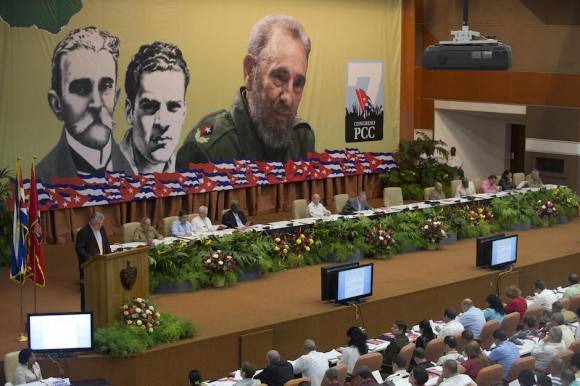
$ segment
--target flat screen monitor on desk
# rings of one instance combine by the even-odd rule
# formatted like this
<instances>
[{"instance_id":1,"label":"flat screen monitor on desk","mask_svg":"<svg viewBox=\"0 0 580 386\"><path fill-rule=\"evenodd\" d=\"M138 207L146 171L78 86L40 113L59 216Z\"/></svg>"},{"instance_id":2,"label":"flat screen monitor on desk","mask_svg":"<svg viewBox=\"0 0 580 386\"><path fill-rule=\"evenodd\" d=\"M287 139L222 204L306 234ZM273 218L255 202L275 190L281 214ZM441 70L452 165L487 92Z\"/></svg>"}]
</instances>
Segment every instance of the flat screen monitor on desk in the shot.
<instances>
[{"instance_id":1,"label":"flat screen monitor on desk","mask_svg":"<svg viewBox=\"0 0 580 386\"><path fill-rule=\"evenodd\" d=\"M360 266L358 262L350 262L348 263L343 263L330 266L321 267L321 300L324 301L334 300L336 297L337 280L338 272L342 270Z\"/></svg>"},{"instance_id":2,"label":"flat screen monitor on desk","mask_svg":"<svg viewBox=\"0 0 580 386\"><path fill-rule=\"evenodd\" d=\"M336 303L344 303L352 301L357 301L362 298L367 297L372 295L373 281L373 263L358 266L356 267L339 271L338 274L337 282Z\"/></svg>"},{"instance_id":3,"label":"flat screen monitor on desk","mask_svg":"<svg viewBox=\"0 0 580 386\"><path fill-rule=\"evenodd\" d=\"M70 352L91 351L93 348L93 326L92 313L88 312L71 312L67 313L54 313L28 314L28 322L29 348L36 352L54 353L59 352Z\"/></svg>"},{"instance_id":4,"label":"flat screen monitor on desk","mask_svg":"<svg viewBox=\"0 0 580 386\"><path fill-rule=\"evenodd\" d=\"M490 263L490 268L495 269L500 269L509 265L516 263L517 259L517 247L518 235L513 235L502 238L493 240L492 243Z\"/></svg>"}]
</instances>

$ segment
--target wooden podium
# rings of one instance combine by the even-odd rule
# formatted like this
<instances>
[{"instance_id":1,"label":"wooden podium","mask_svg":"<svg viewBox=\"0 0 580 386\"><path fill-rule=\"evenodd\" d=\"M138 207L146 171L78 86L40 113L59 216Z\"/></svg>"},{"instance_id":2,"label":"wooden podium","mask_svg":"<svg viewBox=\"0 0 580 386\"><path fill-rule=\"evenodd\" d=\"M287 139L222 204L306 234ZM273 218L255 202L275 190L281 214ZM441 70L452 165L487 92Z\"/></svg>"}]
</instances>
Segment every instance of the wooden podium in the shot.
<instances>
[{"instance_id":1,"label":"wooden podium","mask_svg":"<svg viewBox=\"0 0 580 386\"><path fill-rule=\"evenodd\" d=\"M149 296L149 260L148 255L149 247L141 247L133 249L104 255L94 256L80 266L84 271L85 299L85 307L87 311L93 311L94 327L99 328L108 326L120 318L121 314L120 308L128 301L137 297L145 298Z\"/></svg>"}]
</instances>

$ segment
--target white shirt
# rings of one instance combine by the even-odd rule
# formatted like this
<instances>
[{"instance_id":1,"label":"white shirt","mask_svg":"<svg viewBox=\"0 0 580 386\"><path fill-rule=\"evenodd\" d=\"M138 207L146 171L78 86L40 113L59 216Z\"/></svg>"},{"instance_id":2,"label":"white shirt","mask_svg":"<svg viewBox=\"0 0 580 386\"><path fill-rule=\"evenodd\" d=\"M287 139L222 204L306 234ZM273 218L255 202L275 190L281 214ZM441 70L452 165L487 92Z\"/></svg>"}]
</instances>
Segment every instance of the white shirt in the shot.
<instances>
[{"instance_id":1,"label":"white shirt","mask_svg":"<svg viewBox=\"0 0 580 386\"><path fill-rule=\"evenodd\" d=\"M322 217L326 215L327 209L321 203L315 204L314 202L310 202L308 205L308 213L310 217Z\"/></svg>"},{"instance_id":2,"label":"white shirt","mask_svg":"<svg viewBox=\"0 0 580 386\"><path fill-rule=\"evenodd\" d=\"M562 325L558 327L562 332L562 341L563 341L566 348L567 348L575 341L575 337L574 334L570 328L566 325Z\"/></svg>"},{"instance_id":3,"label":"white shirt","mask_svg":"<svg viewBox=\"0 0 580 386\"><path fill-rule=\"evenodd\" d=\"M472 181L469 181L468 188L464 188L462 184L461 184L456 188L455 197L460 197L471 196L476 194L475 187Z\"/></svg>"},{"instance_id":4,"label":"white shirt","mask_svg":"<svg viewBox=\"0 0 580 386\"><path fill-rule=\"evenodd\" d=\"M193 228L196 233L199 233L213 231L217 228L213 226L210 219L206 216L203 220L200 216L197 216L193 218L192 223Z\"/></svg>"},{"instance_id":5,"label":"white shirt","mask_svg":"<svg viewBox=\"0 0 580 386\"><path fill-rule=\"evenodd\" d=\"M339 364L345 364L347 367L347 373L351 374L357 361L360 356L360 354L357 347L351 346L342 349L342 355L340 359Z\"/></svg>"},{"instance_id":6,"label":"white shirt","mask_svg":"<svg viewBox=\"0 0 580 386\"><path fill-rule=\"evenodd\" d=\"M465 374L458 374L451 377L444 379L445 380L438 385L441 386L460 386L475 385L475 383L471 378L471 377Z\"/></svg>"},{"instance_id":7,"label":"white shirt","mask_svg":"<svg viewBox=\"0 0 580 386\"><path fill-rule=\"evenodd\" d=\"M448 158L447 162L448 166L452 167L461 168L462 166L462 161L459 157L450 155Z\"/></svg>"},{"instance_id":8,"label":"white shirt","mask_svg":"<svg viewBox=\"0 0 580 386\"><path fill-rule=\"evenodd\" d=\"M545 289L538 293L529 301L532 303L527 306L529 307L534 305L538 305L543 307L547 310L552 310L552 304L558 300L557 295L553 291L548 289Z\"/></svg>"},{"instance_id":9,"label":"white shirt","mask_svg":"<svg viewBox=\"0 0 580 386\"><path fill-rule=\"evenodd\" d=\"M464 331L464 327L460 322L455 319L454 319L444 325L440 331L438 335L438 337L444 337L461 333Z\"/></svg>"},{"instance_id":10,"label":"white shirt","mask_svg":"<svg viewBox=\"0 0 580 386\"><path fill-rule=\"evenodd\" d=\"M68 145L88 163L95 169L99 169L107 167L107 170L112 170L111 154L112 142L111 136L108 142L101 151L84 145L78 141L65 129L66 138Z\"/></svg>"},{"instance_id":11,"label":"white shirt","mask_svg":"<svg viewBox=\"0 0 580 386\"><path fill-rule=\"evenodd\" d=\"M409 374L405 369L401 369L392 374L387 377L385 381L389 381L398 386L408 385L409 383Z\"/></svg>"},{"instance_id":12,"label":"white shirt","mask_svg":"<svg viewBox=\"0 0 580 386\"><path fill-rule=\"evenodd\" d=\"M438 359L437 364L438 366L442 366L446 360L452 360L459 361L463 359L463 355L455 350L455 352L451 352L446 354L442 356Z\"/></svg>"},{"instance_id":13,"label":"white shirt","mask_svg":"<svg viewBox=\"0 0 580 386\"><path fill-rule=\"evenodd\" d=\"M550 365L552 360L556 354L564 350L565 349L563 341L556 343L551 342L547 343L542 339L532 350L531 354L535 359L535 368L543 371L547 370Z\"/></svg>"},{"instance_id":14,"label":"white shirt","mask_svg":"<svg viewBox=\"0 0 580 386\"><path fill-rule=\"evenodd\" d=\"M302 373L302 376L309 378L312 386L320 386L324 377L325 372L329 367L327 358L322 352L312 351L307 354L303 355L294 362L293 365L294 373L297 374Z\"/></svg>"},{"instance_id":15,"label":"white shirt","mask_svg":"<svg viewBox=\"0 0 580 386\"><path fill-rule=\"evenodd\" d=\"M93 233L98 245L100 253L100 255L103 255L104 253L102 237L100 230L96 230L91 226Z\"/></svg>"},{"instance_id":16,"label":"white shirt","mask_svg":"<svg viewBox=\"0 0 580 386\"><path fill-rule=\"evenodd\" d=\"M42 376L39 364L35 362L32 367L32 372L27 366L20 363L16 366L14 377L14 385L19 385L42 380Z\"/></svg>"}]
</instances>

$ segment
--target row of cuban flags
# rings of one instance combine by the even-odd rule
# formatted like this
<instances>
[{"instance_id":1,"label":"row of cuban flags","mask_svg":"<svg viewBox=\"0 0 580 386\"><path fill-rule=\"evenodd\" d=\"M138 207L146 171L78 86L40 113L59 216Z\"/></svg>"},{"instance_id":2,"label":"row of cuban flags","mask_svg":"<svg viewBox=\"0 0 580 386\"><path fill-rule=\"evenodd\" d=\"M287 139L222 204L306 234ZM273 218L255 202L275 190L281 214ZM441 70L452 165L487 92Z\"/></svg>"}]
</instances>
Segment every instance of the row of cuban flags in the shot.
<instances>
[{"instance_id":1,"label":"row of cuban flags","mask_svg":"<svg viewBox=\"0 0 580 386\"><path fill-rule=\"evenodd\" d=\"M107 172L103 175L79 174L73 178L59 178L49 184L37 183L40 211L110 204L192 194L295 182L376 173L387 173L396 167L392 154L379 152L362 152L352 147L341 150L327 150L321 153L308 153L304 159L282 162L239 160L210 163L190 163L188 170L165 173L147 173L139 175L131 175L121 172Z\"/></svg>"},{"instance_id":2,"label":"row of cuban flags","mask_svg":"<svg viewBox=\"0 0 580 386\"><path fill-rule=\"evenodd\" d=\"M23 285L28 277L36 286L44 287L45 283L45 263L44 252L42 242L42 229L40 223L40 215L39 198L35 174L34 161L31 168L31 176L26 190L22 175L19 159L16 164L16 171L17 175L13 200L14 205L13 220L13 241L11 257L10 278ZM25 198L28 190L28 200Z\"/></svg>"}]
</instances>

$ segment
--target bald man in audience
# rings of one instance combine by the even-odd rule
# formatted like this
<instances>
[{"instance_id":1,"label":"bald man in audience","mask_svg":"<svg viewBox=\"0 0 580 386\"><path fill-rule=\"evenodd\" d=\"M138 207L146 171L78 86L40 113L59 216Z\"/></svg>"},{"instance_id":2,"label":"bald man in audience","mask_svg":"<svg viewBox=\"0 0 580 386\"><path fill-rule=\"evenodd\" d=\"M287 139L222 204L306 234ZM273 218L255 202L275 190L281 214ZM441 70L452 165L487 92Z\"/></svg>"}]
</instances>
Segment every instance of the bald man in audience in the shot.
<instances>
[{"instance_id":1,"label":"bald man in audience","mask_svg":"<svg viewBox=\"0 0 580 386\"><path fill-rule=\"evenodd\" d=\"M143 217L140 222L140 224L135 230L133 234L133 242L144 242L148 245L151 245L156 238L160 240L164 238L151 224L151 220L147 217Z\"/></svg>"},{"instance_id":2,"label":"bald man in audience","mask_svg":"<svg viewBox=\"0 0 580 386\"><path fill-rule=\"evenodd\" d=\"M486 321L482 310L474 305L471 299L467 298L462 301L461 306L463 313L458 319L459 323L464 326L464 328L471 331L476 339L478 338L484 325Z\"/></svg>"},{"instance_id":3,"label":"bald man in audience","mask_svg":"<svg viewBox=\"0 0 580 386\"><path fill-rule=\"evenodd\" d=\"M332 213L328 210L327 210L321 202L321 199L319 195L315 193L312 197L312 202L309 203L307 210L310 217L319 217L328 216Z\"/></svg>"}]
</instances>

